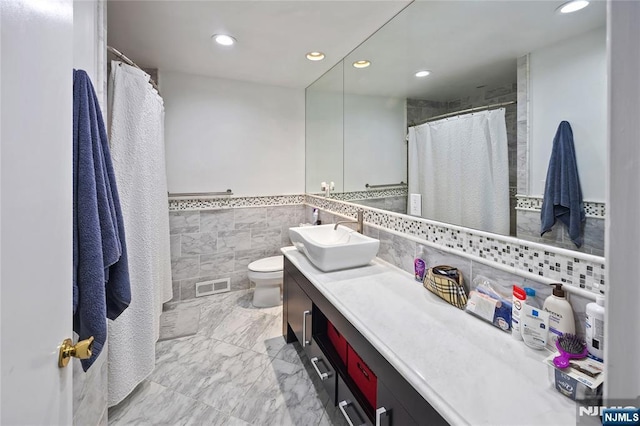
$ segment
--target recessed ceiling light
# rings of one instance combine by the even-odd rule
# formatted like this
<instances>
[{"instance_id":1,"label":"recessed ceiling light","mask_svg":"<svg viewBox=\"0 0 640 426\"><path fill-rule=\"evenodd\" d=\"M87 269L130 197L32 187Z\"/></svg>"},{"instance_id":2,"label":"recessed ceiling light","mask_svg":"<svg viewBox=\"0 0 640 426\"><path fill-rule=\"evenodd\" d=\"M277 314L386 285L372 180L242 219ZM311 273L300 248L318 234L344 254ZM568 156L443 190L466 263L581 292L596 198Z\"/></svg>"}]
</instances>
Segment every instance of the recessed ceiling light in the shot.
<instances>
[{"instance_id":1,"label":"recessed ceiling light","mask_svg":"<svg viewBox=\"0 0 640 426\"><path fill-rule=\"evenodd\" d=\"M585 0L574 0L563 4L557 9L561 13L565 14L575 12L584 8L588 6L589 5L589 1Z\"/></svg>"},{"instance_id":2,"label":"recessed ceiling light","mask_svg":"<svg viewBox=\"0 0 640 426\"><path fill-rule=\"evenodd\" d=\"M306 58L309 60L314 61L319 61L324 59L325 58L325 54L321 52L313 51L315 52L310 52L306 54Z\"/></svg>"},{"instance_id":3,"label":"recessed ceiling light","mask_svg":"<svg viewBox=\"0 0 640 426\"><path fill-rule=\"evenodd\" d=\"M416 78L417 77L425 77L431 74L431 71L427 70L422 70L415 73Z\"/></svg>"},{"instance_id":4,"label":"recessed ceiling light","mask_svg":"<svg viewBox=\"0 0 640 426\"><path fill-rule=\"evenodd\" d=\"M360 60L353 63L353 67L358 68L365 68L371 65L371 62L367 60Z\"/></svg>"},{"instance_id":5,"label":"recessed ceiling light","mask_svg":"<svg viewBox=\"0 0 640 426\"><path fill-rule=\"evenodd\" d=\"M236 40L234 37L228 35L222 34L213 34L212 39L217 43L224 46L230 46L234 44L235 44Z\"/></svg>"}]
</instances>

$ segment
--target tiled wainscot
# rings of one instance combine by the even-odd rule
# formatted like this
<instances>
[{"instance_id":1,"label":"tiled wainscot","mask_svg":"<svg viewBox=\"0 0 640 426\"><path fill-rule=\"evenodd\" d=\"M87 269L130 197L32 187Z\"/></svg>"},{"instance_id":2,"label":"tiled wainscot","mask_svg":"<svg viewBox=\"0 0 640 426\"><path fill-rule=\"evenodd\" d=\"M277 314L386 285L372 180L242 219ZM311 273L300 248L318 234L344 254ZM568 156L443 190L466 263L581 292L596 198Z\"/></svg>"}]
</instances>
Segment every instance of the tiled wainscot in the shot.
<instances>
[{"instance_id":1,"label":"tiled wainscot","mask_svg":"<svg viewBox=\"0 0 640 426\"><path fill-rule=\"evenodd\" d=\"M190 210L180 209L184 204L173 202L170 217L172 272L174 295L173 302L195 298L197 282L229 278L232 291L248 289L250 285L247 274L248 264L259 259L280 254L280 248L291 244L288 237L288 228L299 225L304 219L304 210L302 204L286 205L273 205L249 207L227 207L209 208L205 205L201 208L195 207L195 202L188 203Z\"/></svg>"}]
</instances>

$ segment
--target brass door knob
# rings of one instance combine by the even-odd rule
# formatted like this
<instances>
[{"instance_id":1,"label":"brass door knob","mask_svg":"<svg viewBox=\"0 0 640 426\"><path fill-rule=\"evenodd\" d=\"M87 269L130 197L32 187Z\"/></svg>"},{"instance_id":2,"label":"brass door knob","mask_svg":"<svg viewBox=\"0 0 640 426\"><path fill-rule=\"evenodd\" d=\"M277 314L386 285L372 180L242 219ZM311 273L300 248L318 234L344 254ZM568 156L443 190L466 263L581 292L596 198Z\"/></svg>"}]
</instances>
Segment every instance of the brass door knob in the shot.
<instances>
[{"instance_id":1,"label":"brass door knob","mask_svg":"<svg viewBox=\"0 0 640 426\"><path fill-rule=\"evenodd\" d=\"M77 342L76 345L72 345L72 340L68 338L64 340L60 346L58 363L58 367L62 368L67 366L71 357L75 357L81 359L87 359L91 357L94 338L93 335L87 339Z\"/></svg>"}]
</instances>

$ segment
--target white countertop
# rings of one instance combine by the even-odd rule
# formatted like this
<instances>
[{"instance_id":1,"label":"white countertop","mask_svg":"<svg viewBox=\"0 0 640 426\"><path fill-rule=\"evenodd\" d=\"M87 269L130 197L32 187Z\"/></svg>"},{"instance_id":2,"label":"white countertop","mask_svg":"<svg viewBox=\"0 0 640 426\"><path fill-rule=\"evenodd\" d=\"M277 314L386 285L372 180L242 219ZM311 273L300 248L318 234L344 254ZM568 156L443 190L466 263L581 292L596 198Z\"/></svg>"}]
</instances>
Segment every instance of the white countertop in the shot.
<instances>
[{"instance_id":1,"label":"white countertop","mask_svg":"<svg viewBox=\"0 0 640 426\"><path fill-rule=\"evenodd\" d=\"M452 425L576 425L575 403L553 389L548 378L547 366L541 362L550 352L533 350L492 325L448 304L422 287L411 275L377 258L369 266L326 273L314 267L305 256L293 247L285 247L282 252L411 385Z\"/></svg>"}]
</instances>

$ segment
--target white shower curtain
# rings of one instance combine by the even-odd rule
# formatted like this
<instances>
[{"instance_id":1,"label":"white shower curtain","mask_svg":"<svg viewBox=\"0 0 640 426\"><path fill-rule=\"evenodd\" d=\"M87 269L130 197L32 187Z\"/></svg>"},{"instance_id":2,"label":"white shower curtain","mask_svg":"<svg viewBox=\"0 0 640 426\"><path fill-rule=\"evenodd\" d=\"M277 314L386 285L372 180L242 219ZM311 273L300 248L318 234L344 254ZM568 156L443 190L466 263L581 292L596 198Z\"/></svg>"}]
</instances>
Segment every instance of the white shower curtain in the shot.
<instances>
[{"instance_id":1,"label":"white shower curtain","mask_svg":"<svg viewBox=\"0 0 640 426\"><path fill-rule=\"evenodd\" d=\"M409 128L409 193L422 194L422 217L509 236L510 224L508 151L504 108L435 121Z\"/></svg>"},{"instance_id":2,"label":"white shower curtain","mask_svg":"<svg viewBox=\"0 0 640 426\"><path fill-rule=\"evenodd\" d=\"M159 318L162 311L162 304L172 298L168 208L164 142L164 108L162 99L149 82L149 77L145 72L120 62L113 60L109 84L110 141L112 157L124 220L129 262L132 298L129 308L114 321L109 321L108 340L108 405L112 406L120 402L143 380L152 372L155 366L155 344L159 336Z\"/></svg>"}]
</instances>

